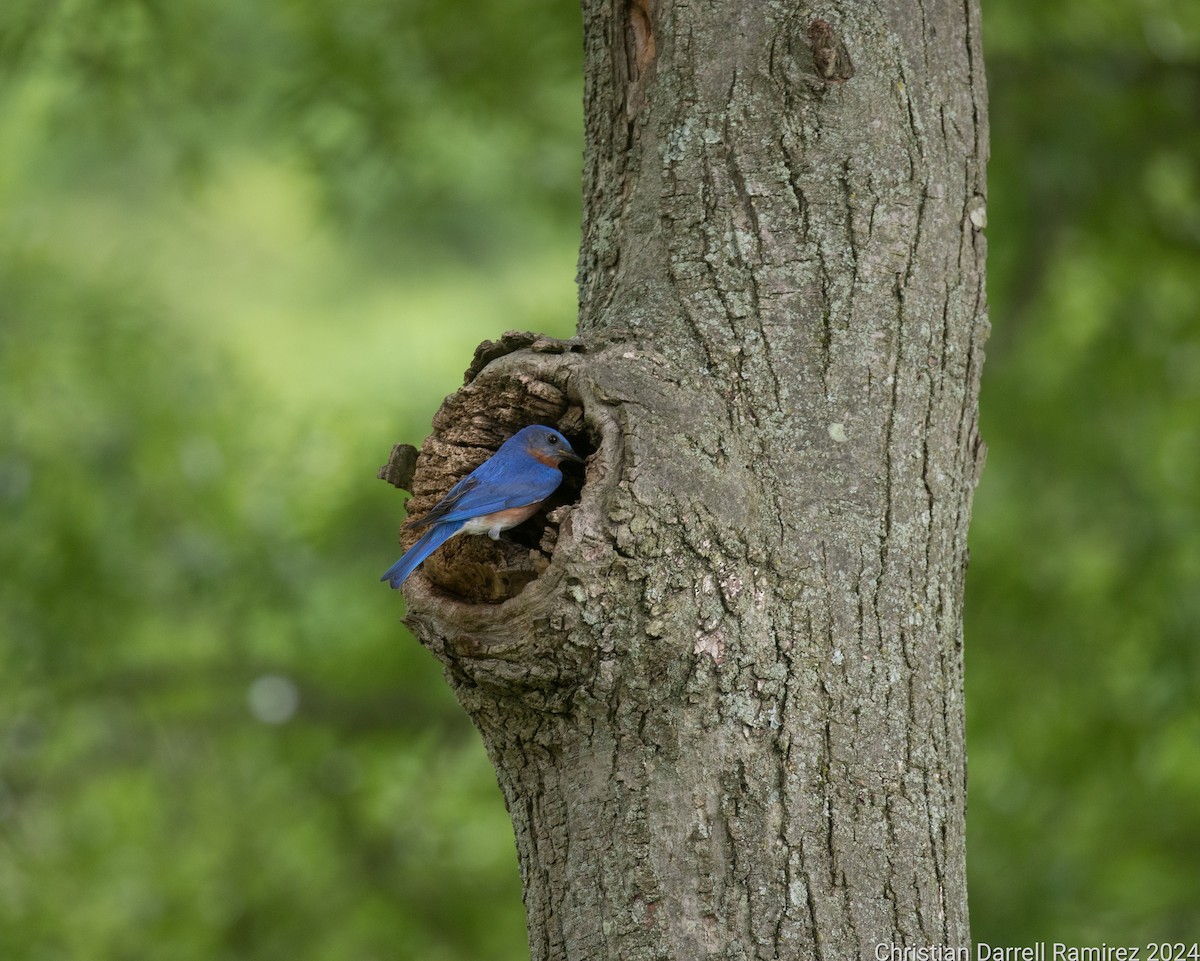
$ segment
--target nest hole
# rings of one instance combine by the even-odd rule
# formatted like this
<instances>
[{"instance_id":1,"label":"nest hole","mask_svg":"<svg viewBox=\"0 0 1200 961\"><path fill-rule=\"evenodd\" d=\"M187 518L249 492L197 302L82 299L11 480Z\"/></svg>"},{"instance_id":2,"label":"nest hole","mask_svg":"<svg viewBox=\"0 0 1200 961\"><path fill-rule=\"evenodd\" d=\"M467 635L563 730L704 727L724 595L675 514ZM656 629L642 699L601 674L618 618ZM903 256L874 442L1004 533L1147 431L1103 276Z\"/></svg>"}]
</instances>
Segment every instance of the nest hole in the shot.
<instances>
[{"instance_id":1,"label":"nest hole","mask_svg":"<svg viewBox=\"0 0 1200 961\"><path fill-rule=\"evenodd\" d=\"M409 517L420 517L435 505L456 482L493 455L502 443L518 430L534 423L558 428L585 462L595 454L600 442L585 421L582 407L569 401L560 390L539 382L532 392L526 382L523 398L512 398L504 390L498 403L495 390L481 391L492 401L490 408L480 408L478 397L470 405L473 416L462 416L466 411L446 410L465 394L474 394L474 383L447 400L434 422L435 431L422 448L412 485L414 495L407 505ZM570 523L573 505L579 504L589 465L564 462L561 466L563 481L538 512L522 523L501 533L498 541L484 535L458 535L433 553L412 576L421 576L439 593L456 601L473 604L499 604L517 595L545 572L562 533ZM407 550L420 532L402 531L402 540Z\"/></svg>"}]
</instances>

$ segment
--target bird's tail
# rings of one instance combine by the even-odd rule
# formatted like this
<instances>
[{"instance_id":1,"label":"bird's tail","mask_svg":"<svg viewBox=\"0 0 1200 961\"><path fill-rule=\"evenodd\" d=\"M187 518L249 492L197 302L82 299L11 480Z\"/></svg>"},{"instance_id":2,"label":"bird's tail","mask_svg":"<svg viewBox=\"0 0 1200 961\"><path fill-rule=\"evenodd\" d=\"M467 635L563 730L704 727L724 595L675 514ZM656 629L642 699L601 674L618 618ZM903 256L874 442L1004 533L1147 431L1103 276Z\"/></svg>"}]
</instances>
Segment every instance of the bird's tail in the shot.
<instances>
[{"instance_id":1,"label":"bird's tail","mask_svg":"<svg viewBox=\"0 0 1200 961\"><path fill-rule=\"evenodd\" d=\"M413 545L380 579L389 583L392 588L398 589L409 575L435 550L461 529L461 525L447 524L438 524L431 528L416 541Z\"/></svg>"}]
</instances>

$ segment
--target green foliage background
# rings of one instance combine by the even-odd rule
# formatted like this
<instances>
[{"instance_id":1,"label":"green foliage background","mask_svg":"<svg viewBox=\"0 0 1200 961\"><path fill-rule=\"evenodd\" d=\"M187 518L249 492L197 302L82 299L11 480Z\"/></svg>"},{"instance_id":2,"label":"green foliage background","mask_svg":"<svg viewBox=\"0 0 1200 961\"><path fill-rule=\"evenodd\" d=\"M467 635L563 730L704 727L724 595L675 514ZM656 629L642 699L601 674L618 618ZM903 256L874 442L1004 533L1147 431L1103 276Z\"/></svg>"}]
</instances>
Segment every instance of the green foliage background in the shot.
<instances>
[{"instance_id":1,"label":"green foliage background","mask_svg":"<svg viewBox=\"0 0 1200 961\"><path fill-rule=\"evenodd\" d=\"M0 6L0 897L0 961L168 959L507 961L527 957L511 830L484 754L429 658L398 626L399 600L375 581L394 556L401 497L372 476L395 441L418 442L479 341L513 326L566 336L573 328L581 131L579 14L572 5L512 0L306 0L8 0ZM996 0L985 7L993 141L989 212L992 324L983 403L990 462L977 498L967 610L971 896L974 937L995 944L1200 939L1200 240L1200 6L1186 0Z\"/></svg>"}]
</instances>

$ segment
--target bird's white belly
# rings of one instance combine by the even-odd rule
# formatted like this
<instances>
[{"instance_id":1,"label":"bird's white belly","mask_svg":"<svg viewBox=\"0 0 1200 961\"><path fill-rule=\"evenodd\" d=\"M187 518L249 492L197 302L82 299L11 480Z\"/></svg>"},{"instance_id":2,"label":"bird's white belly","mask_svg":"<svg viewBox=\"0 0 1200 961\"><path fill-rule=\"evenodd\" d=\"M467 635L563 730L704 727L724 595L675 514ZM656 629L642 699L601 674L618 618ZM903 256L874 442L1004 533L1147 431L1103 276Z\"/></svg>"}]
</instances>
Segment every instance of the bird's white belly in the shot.
<instances>
[{"instance_id":1,"label":"bird's white belly","mask_svg":"<svg viewBox=\"0 0 1200 961\"><path fill-rule=\"evenodd\" d=\"M498 537L501 531L506 530L519 524L534 514L540 506L540 502L529 505L507 509L469 519L463 525L462 532L469 534L482 534L486 533L494 539Z\"/></svg>"}]
</instances>

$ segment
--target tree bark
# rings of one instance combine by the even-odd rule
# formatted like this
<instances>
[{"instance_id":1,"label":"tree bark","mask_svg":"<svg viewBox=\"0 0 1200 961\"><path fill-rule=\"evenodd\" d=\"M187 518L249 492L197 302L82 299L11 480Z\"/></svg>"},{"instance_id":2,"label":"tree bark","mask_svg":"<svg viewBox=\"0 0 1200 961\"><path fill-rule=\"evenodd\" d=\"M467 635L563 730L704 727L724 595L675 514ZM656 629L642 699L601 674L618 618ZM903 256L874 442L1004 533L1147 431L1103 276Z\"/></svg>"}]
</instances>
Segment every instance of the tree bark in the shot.
<instances>
[{"instance_id":1,"label":"tree bark","mask_svg":"<svg viewBox=\"0 0 1200 961\"><path fill-rule=\"evenodd\" d=\"M586 474L570 476L559 504L496 545L484 538L456 538L408 581L409 625L446 666L448 681L482 733L515 825L533 960L875 958L877 946L968 946L964 862L965 764L961 616L969 506L984 452L976 430L978 382L987 328L983 288L986 121L977 6L900 2L815 8L779 3L584 0L586 137L579 339L565 342L517 334L481 348L463 389L448 399L418 462L412 507L418 514L523 423L556 423L589 458Z\"/></svg>"}]
</instances>

